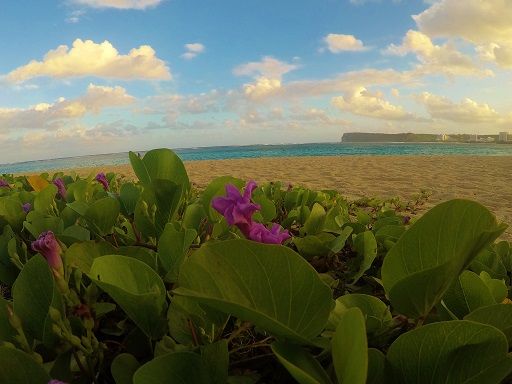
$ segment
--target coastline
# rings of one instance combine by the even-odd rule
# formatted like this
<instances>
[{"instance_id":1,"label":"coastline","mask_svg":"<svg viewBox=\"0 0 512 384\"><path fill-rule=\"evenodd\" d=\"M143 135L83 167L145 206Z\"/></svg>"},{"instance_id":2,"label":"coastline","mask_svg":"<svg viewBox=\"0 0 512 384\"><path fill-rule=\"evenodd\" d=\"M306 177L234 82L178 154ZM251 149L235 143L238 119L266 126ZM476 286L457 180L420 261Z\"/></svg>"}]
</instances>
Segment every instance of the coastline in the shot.
<instances>
[{"instance_id":1,"label":"coastline","mask_svg":"<svg viewBox=\"0 0 512 384\"><path fill-rule=\"evenodd\" d=\"M285 186L289 183L315 189L333 189L352 199L363 197L399 197L404 200L411 199L423 189L431 191L432 195L427 204L426 209L442 201L457 198L464 198L478 201L492 211L501 220L512 226L512 156L447 156L431 155L427 156L407 155L387 156L347 156L283 157L253 158L221 160L197 160L184 162L191 181L197 188L203 188L213 179L219 176L229 175L246 180L254 180L259 183L274 181L281 181ZM131 179L136 178L129 164L123 165L67 169L61 170L65 172L74 171L83 176L100 172L114 172ZM512 230L508 228L505 237L512 239Z\"/></svg>"}]
</instances>

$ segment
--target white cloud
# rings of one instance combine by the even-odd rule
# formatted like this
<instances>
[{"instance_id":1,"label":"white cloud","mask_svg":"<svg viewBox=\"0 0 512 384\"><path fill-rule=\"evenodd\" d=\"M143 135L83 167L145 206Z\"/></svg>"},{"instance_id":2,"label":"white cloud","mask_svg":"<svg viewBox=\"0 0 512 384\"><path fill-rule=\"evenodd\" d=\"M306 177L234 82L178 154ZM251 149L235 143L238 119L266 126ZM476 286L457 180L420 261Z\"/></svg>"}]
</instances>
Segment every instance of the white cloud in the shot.
<instances>
[{"instance_id":1,"label":"white cloud","mask_svg":"<svg viewBox=\"0 0 512 384\"><path fill-rule=\"evenodd\" d=\"M160 4L163 0L72 0L72 3L80 5L88 6L94 8L105 8L128 9L134 9L141 10L146 9L151 7L155 7Z\"/></svg>"},{"instance_id":2,"label":"white cloud","mask_svg":"<svg viewBox=\"0 0 512 384\"><path fill-rule=\"evenodd\" d=\"M298 65L286 63L269 56L265 56L261 61L248 63L240 65L234 68L233 74L237 76L250 76L256 78L265 77L271 79L281 79L283 75L298 68Z\"/></svg>"},{"instance_id":3,"label":"white cloud","mask_svg":"<svg viewBox=\"0 0 512 384\"><path fill-rule=\"evenodd\" d=\"M484 103L480 104L469 98L464 98L461 102L457 104L445 97L432 94L424 91L421 95L417 96L417 100L422 103L433 118L447 120L460 123L468 123L472 124L483 123L499 123L502 119L495 109Z\"/></svg>"},{"instance_id":4,"label":"white cloud","mask_svg":"<svg viewBox=\"0 0 512 384\"><path fill-rule=\"evenodd\" d=\"M401 45L397 45L391 44L385 51L385 53L402 56L411 53L415 54L421 64L418 66L417 70L425 74L442 74L450 76L464 75L469 76L475 75L478 76L488 76L493 75L491 71L482 69L475 65L472 58L460 52L452 45L447 43L442 45L437 45L433 43L430 37L418 31L413 30L409 30L404 37Z\"/></svg>"},{"instance_id":5,"label":"white cloud","mask_svg":"<svg viewBox=\"0 0 512 384\"><path fill-rule=\"evenodd\" d=\"M198 43L188 43L190 44L185 44L185 46L186 52L180 56L183 58L186 59L192 59L196 57L200 54L204 52L205 48L204 44Z\"/></svg>"},{"instance_id":6,"label":"white cloud","mask_svg":"<svg viewBox=\"0 0 512 384\"><path fill-rule=\"evenodd\" d=\"M510 0L440 0L421 13L413 17L421 31L431 37L462 38L476 45L478 50L484 53L483 57L493 61L504 67L512 67L512 5Z\"/></svg>"},{"instance_id":7,"label":"white cloud","mask_svg":"<svg viewBox=\"0 0 512 384\"><path fill-rule=\"evenodd\" d=\"M82 117L87 114L98 114L105 108L126 106L135 102L135 98L127 93L125 88L119 87L107 87L90 84L85 94L77 98L68 100L60 98L53 103L39 103L33 106L22 109L12 109L0 108L0 126L5 132L17 129L25 129L30 130L39 129L54 130L62 127L64 120L75 119Z\"/></svg>"},{"instance_id":8,"label":"white cloud","mask_svg":"<svg viewBox=\"0 0 512 384\"><path fill-rule=\"evenodd\" d=\"M6 79L11 82L23 82L36 77L46 76L57 78L64 78L90 76L128 80L135 79L145 79L168 80L172 78L170 71L164 61L156 57L155 52L152 47L145 45L133 49L126 55L119 54L116 48L108 41L98 44L90 40L75 39L71 50L67 45L62 45L46 54L42 61L33 60L27 64L16 69L7 74Z\"/></svg>"},{"instance_id":9,"label":"white cloud","mask_svg":"<svg viewBox=\"0 0 512 384\"><path fill-rule=\"evenodd\" d=\"M369 48L365 47L362 41L357 39L353 35L337 34L333 34L331 33L324 37L323 39L327 46L327 49L332 53L338 53L346 51L363 51Z\"/></svg>"},{"instance_id":10,"label":"white cloud","mask_svg":"<svg viewBox=\"0 0 512 384\"><path fill-rule=\"evenodd\" d=\"M244 94L249 98L255 100L260 100L264 98L275 94L279 92L281 88L281 81L278 79L270 79L265 77L261 77L254 83L244 85Z\"/></svg>"},{"instance_id":11,"label":"white cloud","mask_svg":"<svg viewBox=\"0 0 512 384\"><path fill-rule=\"evenodd\" d=\"M332 98L331 103L336 107L344 111L363 116L387 120L418 120L415 116L405 111L403 107L394 105L385 100L381 93L372 93L363 87L359 87L350 93L346 93L345 96L340 96Z\"/></svg>"}]
</instances>

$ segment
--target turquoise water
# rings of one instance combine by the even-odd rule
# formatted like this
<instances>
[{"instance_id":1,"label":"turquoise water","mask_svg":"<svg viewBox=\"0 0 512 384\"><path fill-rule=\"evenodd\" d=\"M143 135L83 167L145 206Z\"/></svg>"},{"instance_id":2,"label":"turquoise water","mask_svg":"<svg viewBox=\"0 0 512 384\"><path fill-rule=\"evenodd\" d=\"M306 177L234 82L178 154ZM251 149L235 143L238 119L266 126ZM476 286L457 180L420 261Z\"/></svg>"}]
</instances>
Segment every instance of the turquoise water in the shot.
<instances>
[{"instance_id":1,"label":"turquoise water","mask_svg":"<svg viewBox=\"0 0 512 384\"><path fill-rule=\"evenodd\" d=\"M269 145L229 146L174 149L183 160L203 160L272 157L321 156L381 155L465 155L488 156L512 156L512 145L488 144L439 143L315 143L311 144ZM89 167L129 164L128 153L94 155L6 164L0 164L0 174L8 173L33 172L68 168ZM141 151L141 155L145 152Z\"/></svg>"}]
</instances>

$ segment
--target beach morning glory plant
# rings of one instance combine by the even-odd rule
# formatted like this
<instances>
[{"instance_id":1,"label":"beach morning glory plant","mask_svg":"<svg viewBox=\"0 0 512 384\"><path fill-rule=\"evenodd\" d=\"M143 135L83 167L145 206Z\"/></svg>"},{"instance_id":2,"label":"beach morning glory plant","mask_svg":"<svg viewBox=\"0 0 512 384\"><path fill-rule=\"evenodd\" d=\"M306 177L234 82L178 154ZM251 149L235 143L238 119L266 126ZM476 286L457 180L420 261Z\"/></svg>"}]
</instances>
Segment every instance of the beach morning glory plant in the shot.
<instances>
[{"instance_id":1,"label":"beach morning glory plant","mask_svg":"<svg viewBox=\"0 0 512 384\"><path fill-rule=\"evenodd\" d=\"M9 182L8 184L5 180L1 179L0 180L0 188L3 187L10 188Z\"/></svg>"},{"instance_id":2,"label":"beach morning glory plant","mask_svg":"<svg viewBox=\"0 0 512 384\"><path fill-rule=\"evenodd\" d=\"M66 188L64 182L61 178L58 178L53 181L53 184L57 187L58 191L58 196L59 194L61 198L65 200L66 198L67 193Z\"/></svg>"},{"instance_id":3,"label":"beach morning glory plant","mask_svg":"<svg viewBox=\"0 0 512 384\"><path fill-rule=\"evenodd\" d=\"M262 224L252 221L252 215L261 209L260 205L251 202L252 194L257 185L254 181L249 181L245 186L243 196L240 192L237 187L231 184L226 184L226 196L217 197L212 200L212 207L226 218L227 224L237 226L246 237L254 241L272 244L281 244L290 237L289 231L285 230L278 224L274 223L271 231Z\"/></svg>"}]
</instances>

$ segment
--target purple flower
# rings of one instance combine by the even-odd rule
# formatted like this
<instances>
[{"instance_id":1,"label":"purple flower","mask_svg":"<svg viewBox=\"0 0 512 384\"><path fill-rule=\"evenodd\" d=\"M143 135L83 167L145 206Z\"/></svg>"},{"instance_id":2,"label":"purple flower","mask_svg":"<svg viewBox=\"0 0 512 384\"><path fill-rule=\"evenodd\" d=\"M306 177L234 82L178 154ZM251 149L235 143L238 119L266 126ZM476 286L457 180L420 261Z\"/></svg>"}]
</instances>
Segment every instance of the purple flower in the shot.
<instances>
[{"instance_id":1,"label":"purple flower","mask_svg":"<svg viewBox=\"0 0 512 384\"><path fill-rule=\"evenodd\" d=\"M262 224L260 223L253 222L250 228L248 237L252 240L263 243L272 244L281 244L285 241L291 237L289 231L284 229L278 224L275 222L270 230Z\"/></svg>"},{"instance_id":2,"label":"purple flower","mask_svg":"<svg viewBox=\"0 0 512 384\"><path fill-rule=\"evenodd\" d=\"M58 178L54 180L53 183L58 189L58 193L61 197L61 198L65 200L66 198L67 193L64 182L61 178Z\"/></svg>"},{"instance_id":3,"label":"purple flower","mask_svg":"<svg viewBox=\"0 0 512 384\"><path fill-rule=\"evenodd\" d=\"M404 216L403 219L403 224L406 225L410 223L411 217L409 216Z\"/></svg>"},{"instance_id":4,"label":"purple flower","mask_svg":"<svg viewBox=\"0 0 512 384\"><path fill-rule=\"evenodd\" d=\"M59 380L53 379L49 381L48 384L68 384Z\"/></svg>"},{"instance_id":5,"label":"purple flower","mask_svg":"<svg viewBox=\"0 0 512 384\"><path fill-rule=\"evenodd\" d=\"M212 200L212 207L226 218L227 223L230 225L237 225L247 237L250 225L252 222L252 217L253 213L259 210L260 206L251 202L252 193L256 187L256 183L254 181L250 181L246 185L243 196L240 192L233 184L226 184L226 197L217 197Z\"/></svg>"},{"instance_id":6,"label":"purple flower","mask_svg":"<svg viewBox=\"0 0 512 384\"><path fill-rule=\"evenodd\" d=\"M95 180L102 184L105 191L108 191L109 189L109 184L104 173L102 172L103 173L98 173L95 178Z\"/></svg>"},{"instance_id":7,"label":"purple flower","mask_svg":"<svg viewBox=\"0 0 512 384\"><path fill-rule=\"evenodd\" d=\"M62 277L63 273L63 265L61 255L62 250L59 244L52 231L47 231L40 234L38 239L32 242L31 245L32 250L38 252L45 257L50 267L53 271L58 272Z\"/></svg>"},{"instance_id":8,"label":"purple flower","mask_svg":"<svg viewBox=\"0 0 512 384\"><path fill-rule=\"evenodd\" d=\"M31 203L27 202L22 205L22 207L25 213L28 213L32 208L32 207Z\"/></svg>"},{"instance_id":9,"label":"purple flower","mask_svg":"<svg viewBox=\"0 0 512 384\"><path fill-rule=\"evenodd\" d=\"M0 188L2 187L11 188L10 184L5 181L6 180L0 179Z\"/></svg>"}]
</instances>

